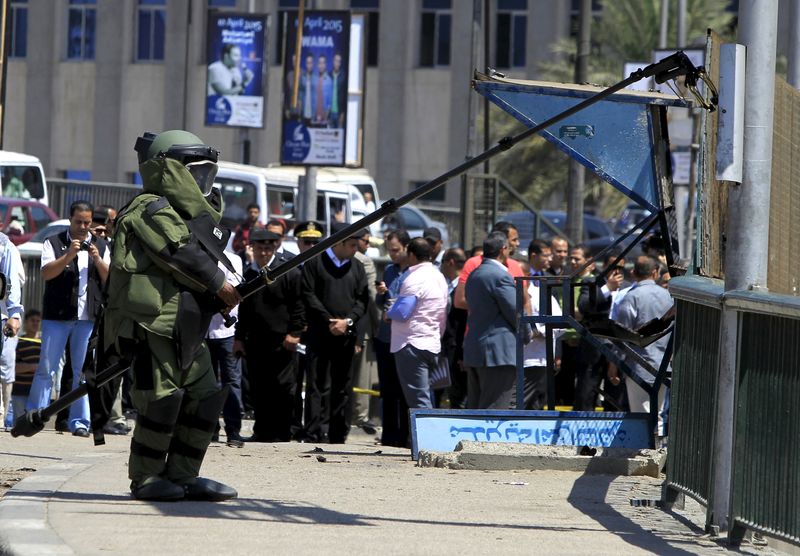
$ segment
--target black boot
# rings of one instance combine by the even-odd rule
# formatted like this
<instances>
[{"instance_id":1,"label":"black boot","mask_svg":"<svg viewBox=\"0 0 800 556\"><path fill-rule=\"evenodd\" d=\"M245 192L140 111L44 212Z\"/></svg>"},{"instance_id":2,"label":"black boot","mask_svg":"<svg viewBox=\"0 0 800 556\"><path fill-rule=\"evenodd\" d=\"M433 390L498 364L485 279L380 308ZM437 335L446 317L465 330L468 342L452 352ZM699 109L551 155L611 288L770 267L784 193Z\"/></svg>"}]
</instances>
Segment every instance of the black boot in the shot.
<instances>
[{"instance_id":1,"label":"black boot","mask_svg":"<svg viewBox=\"0 0 800 556\"><path fill-rule=\"evenodd\" d=\"M185 499L199 501L222 501L238 497L238 492L234 489L222 483L206 478L197 477L188 481L182 485L185 493Z\"/></svg>"},{"instance_id":2,"label":"black boot","mask_svg":"<svg viewBox=\"0 0 800 556\"><path fill-rule=\"evenodd\" d=\"M140 500L159 501L175 501L182 500L185 496L185 492L184 488L158 476L150 476L141 481L133 481L130 486L133 497Z\"/></svg>"}]
</instances>

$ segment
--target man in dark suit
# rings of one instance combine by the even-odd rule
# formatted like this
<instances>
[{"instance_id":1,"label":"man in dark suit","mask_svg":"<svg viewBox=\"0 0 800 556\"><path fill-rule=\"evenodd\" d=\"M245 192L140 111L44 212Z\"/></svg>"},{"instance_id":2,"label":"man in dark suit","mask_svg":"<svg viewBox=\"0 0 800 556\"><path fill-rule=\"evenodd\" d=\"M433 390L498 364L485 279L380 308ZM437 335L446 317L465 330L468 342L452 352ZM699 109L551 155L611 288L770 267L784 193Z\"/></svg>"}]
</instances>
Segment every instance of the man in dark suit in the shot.
<instances>
[{"instance_id":1,"label":"man in dark suit","mask_svg":"<svg viewBox=\"0 0 800 556\"><path fill-rule=\"evenodd\" d=\"M465 288L466 301L470 307L464 344L464 363L469 368L468 407L472 409L508 409L514 406L517 320L515 283L504 264L509 251L508 239L503 232L492 232L484 242L483 262L468 278ZM526 336L530 339L530 327L526 324Z\"/></svg>"}]
</instances>

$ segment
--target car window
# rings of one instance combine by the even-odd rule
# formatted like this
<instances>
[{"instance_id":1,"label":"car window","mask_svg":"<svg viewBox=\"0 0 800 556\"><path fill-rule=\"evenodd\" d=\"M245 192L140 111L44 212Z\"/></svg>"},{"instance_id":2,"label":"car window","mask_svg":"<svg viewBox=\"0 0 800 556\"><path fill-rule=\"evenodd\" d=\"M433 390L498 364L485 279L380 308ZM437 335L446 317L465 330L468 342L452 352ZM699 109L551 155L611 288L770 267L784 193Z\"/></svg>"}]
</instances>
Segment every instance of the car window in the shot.
<instances>
[{"instance_id":1,"label":"car window","mask_svg":"<svg viewBox=\"0 0 800 556\"><path fill-rule=\"evenodd\" d=\"M32 219L35 225L35 230L40 230L46 227L51 221L50 215L41 207L37 206L33 206L31 209L31 213Z\"/></svg>"},{"instance_id":2,"label":"car window","mask_svg":"<svg viewBox=\"0 0 800 556\"><path fill-rule=\"evenodd\" d=\"M19 206L11 206L10 217L5 232L8 234L22 234L28 232L30 228L27 217L25 207Z\"/></svg>"},{"instance_id":3,"label":"car window","mask_svg":"<svg viewBox=\"0 0 800 556\"><path fill-rule=\"evenodd\" d=\"M410 229L424 229L426 225L425 221L413 210L404 207L399 209L400 216L403 222L405 229L409 230Z\"/></svg>"},{"instance_id":4,"label":"car window","mask_svg":"<svg viewBox=\"0 0 800 556\"><path fill-rule=\"evenodd\" d=\"M290 220L294 218L295 204L294 193L292 189L279 187L268 185L267 196L267 213L269 219L278 218Z\"/></svg>"},{"instance_id":5,"label":"car window","mask_svg":"<svg viewBox=\"0 0 800 556\"><path fill-rule=\"evenodd\" d=\"M226 227L233 228L242 222L247 217L247 206L256 202L256 189L255 184L246 181L228 178L218 178L215 183L220 185L224 206L224 212L221 221L222 225Z\"/></svg>"}]
</instances>

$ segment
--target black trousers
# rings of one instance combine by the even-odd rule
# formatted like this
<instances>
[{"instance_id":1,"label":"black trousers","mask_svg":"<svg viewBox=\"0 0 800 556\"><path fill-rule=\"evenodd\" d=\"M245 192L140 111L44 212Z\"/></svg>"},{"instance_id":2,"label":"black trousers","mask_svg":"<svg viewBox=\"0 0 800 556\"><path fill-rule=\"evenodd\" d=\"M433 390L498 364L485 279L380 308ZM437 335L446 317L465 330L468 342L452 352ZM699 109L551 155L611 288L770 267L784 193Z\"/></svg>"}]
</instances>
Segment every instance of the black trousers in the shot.
<instances>
[{"instance_id":1,"label":"black trousers","mask_svg":"<svg viewBox=\"0 0 800 556\"><path fill-rule=\"evenodd\" d=\"M394 356L390 351L390 344L375 338L374 343L378 368L382 406L382 429L381 444L388 446L404 447L408 446L409 430L409 409L398 378Z\"/></svg>"},{"instance_id":2,"label":"black trousers","mask_svg":"<svg viewBox=\"0 0 800 556\"><path fill-rule=\"evenodd\" d=\"M355 346L355 336L333 336L326 332L315 331L316 341L309 349L307 357L306 399L306 419L305 428L308 438L313 441L323 441L326 433L330 443L345 443L351 426L352 362Z\"/></svg>"},{"instance_id":3,"label":"black trousers","mask_svg":"<svg viewBox=\"0 0 800 556\"><path fill-rule=\"evenodd\" d=\"M261 441L270 442L282 442L291 440L291 429L293 418L293 410L296 387L295 353L285 350L282 345L282 337L279 343L275 337L267 339L260 337L257 341L249 342L246 347L251 393L251 400L254 410L253 434Z\"/></svg>"}]
</instances>

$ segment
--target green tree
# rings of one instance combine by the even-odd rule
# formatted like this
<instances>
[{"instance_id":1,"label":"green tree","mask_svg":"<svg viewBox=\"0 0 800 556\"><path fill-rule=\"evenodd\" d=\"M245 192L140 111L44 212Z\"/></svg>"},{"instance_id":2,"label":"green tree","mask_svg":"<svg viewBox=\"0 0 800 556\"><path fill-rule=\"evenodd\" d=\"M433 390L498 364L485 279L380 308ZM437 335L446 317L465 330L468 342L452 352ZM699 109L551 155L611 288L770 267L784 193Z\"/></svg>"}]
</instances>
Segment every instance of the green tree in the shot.
<instances>
[{"instance_id":1,"label":"green tree","mask_svg":"<svg viewBox=\"0 0 800 556\"><path fill-rule=\"evenodd\" d=\"M592 50L589 60L589 82L607 86L615 83L623 78L623 64L627 61L650 61L652 50L657 49L661 0L606 0L601 3L602 9L592 26ZM557 194L566 190L568 167L568 157L543 139L537 138L519 145L497 160L494 170L522 193L536 206L544 206L546 202L559 204L564 196ZM730 2L726 0L687 0L687 38L689 45L704 47L706 31L709 27L724 36L731 36L736 15L726 10ZM551 48L554 55L551 61L541 64L538 79L562 82L572 82L574 78L574 62L577 48L575 38L565 38L553 44ZM586 172L586 205L602 217L615 216L627 202L627 198L590 172ZM521 130L521 124L498 108L491 111L491 128L495 140ZM677 2L672 0L668 44L674 44L676 34Z\"/></svg>"}]
</instances>

